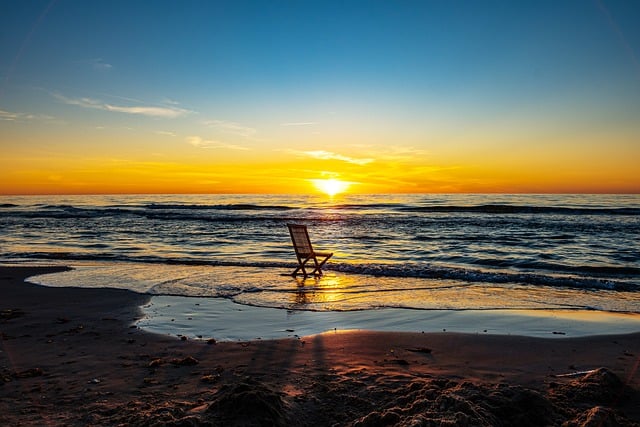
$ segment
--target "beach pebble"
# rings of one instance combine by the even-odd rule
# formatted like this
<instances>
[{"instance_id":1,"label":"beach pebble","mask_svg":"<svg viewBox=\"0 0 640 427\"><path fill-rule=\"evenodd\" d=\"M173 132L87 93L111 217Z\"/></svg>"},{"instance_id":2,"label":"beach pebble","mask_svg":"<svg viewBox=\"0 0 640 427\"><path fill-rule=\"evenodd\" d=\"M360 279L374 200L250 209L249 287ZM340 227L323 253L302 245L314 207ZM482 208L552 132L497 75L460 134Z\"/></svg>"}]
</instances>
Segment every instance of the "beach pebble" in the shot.
<instances>
[{"instance_id":1,"label":"beach pebble","mask_svg":"<svg viewBox=\"0 0 640 427\"><path fill-rule=\"evenodd\" d=\"M201 377L201 381L204 382L208 383L212 383L216 382L220 380L220 375L218 374L206 374Z\"/></svg>"},{"instance_id":2,"label":"beach pebble","mask_svg":"<svg viewBox=\"0 0 640 427\"><path fill-rule=\"evenodd\" d=\"M429 354L433 351L429 348L425 347L415 347L413 348L408 348L405 350L412 352Z\"/></svg>"},{"instance_id":3,"label":"beach pebble","mask_svg":"<svg viewBox=\"0 0 640 427\"><path fill-rule=\"evenodd\" d=\"M152 368L157 367L163 364L165 362L161 359L159 358L151 361L148 365L149 368Z\"/></svg>"},{"instance_id":4,"label":"beach pebble","mask_svg":"<svg viewBox=\"0 0 640 427\"><path fill-rule=\"evenodd\" d=\"M15 374L15 377L20 378L30 378L42 376L44 375L44 371L40 368L32 368Z\"/></svg>"},{"instance_id":5,"label":"beach pebble","mask_svg":"<svg viewBox=\"0 0 640 427\"><path fill-rule=\"evenodd\" d=\"M200 362L198 360L191 356L185 356L187 357L181 359L175 358L177 359L172 359L171 362L173 365L182 366L189 366L196 365Z\"/></svg>"}]
</instances>

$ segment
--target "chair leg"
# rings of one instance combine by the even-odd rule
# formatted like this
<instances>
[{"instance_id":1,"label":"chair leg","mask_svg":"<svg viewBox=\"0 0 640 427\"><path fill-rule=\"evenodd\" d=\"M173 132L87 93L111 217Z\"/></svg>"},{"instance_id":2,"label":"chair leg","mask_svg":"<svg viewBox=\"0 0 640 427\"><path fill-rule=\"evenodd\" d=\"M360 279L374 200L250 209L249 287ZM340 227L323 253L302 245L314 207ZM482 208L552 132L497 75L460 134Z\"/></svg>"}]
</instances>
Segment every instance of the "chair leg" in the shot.
<instances>
[{"instance_id":1,"label":"chair leg","mask_svg":"<svg viewBox=\"0 0 640 427\"><path fill-rule=\"evenodd\" d=\"M322 275L322 273L320 269L320 265L318 263L316 258L315 257L313 258L314 264L314 269L312 272L313 275Z\"/></svg>"},{"instance_id":2,"label":"chair leg","mask_svg":"<svg viewBox=\"0 0 640 427\"><path fill-rule=\"evenodd\" d=\"M319 262L316 256L310 256L304 259L300 258L298 260L298 267L293 271L291 275L295 277L300 270L305 278L309 275L306 270L305 265L312 259L314 264L313 267L314 267L310 275L315 275L319 276L323 275L322 268L331 256L326 257Z\"/></svg>"},{"instance_id":3,"label":"chair leg","mask_svg":"<svg viewBox=\"0 0 640 427\"><path fill-rule=\"evenodd\" d=\"M314 259L315 264L315 268L313 274L322 275L323 275L322 268L327 261L331 258L331 256L327 256L320 262L318 263L316 259Z\"/></svg>"},{"instance_id":4,"label":"chair leg","mask_svg":"<svg viewBox=\"0 0 640 427\"><path fill-rule=\"evenodd\" d=\"M300 270L301 270L304 277L305 277L309 276L305 268L305 264L312 258L307 258L303 260L302 259L298 259L299 264L292 274L295 277Z\"/></svg>"}]
</instances>

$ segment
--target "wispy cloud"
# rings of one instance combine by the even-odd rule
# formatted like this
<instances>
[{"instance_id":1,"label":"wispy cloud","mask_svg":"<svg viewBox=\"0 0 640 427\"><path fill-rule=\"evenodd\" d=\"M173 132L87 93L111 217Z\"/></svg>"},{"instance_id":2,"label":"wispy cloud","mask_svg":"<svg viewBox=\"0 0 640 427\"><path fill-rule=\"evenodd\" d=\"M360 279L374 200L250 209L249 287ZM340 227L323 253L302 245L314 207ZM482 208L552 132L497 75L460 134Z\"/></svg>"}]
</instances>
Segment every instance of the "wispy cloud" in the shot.
<instances>
[{"instance_id":1,"label":"wispy cloud","mask_svg":"<svg viewBox=\"0 0 640 427\"><path fill-rule=\"evenodd\" d=\"M387 144L382 145L362 144L355 144L350 146L355 150L377 160L388 162L395 162L399 163L417 161L415 160L423 159L430 154L429 151L411 146Z\"/></svg>"},{"instance_id":2,"label":"wispy cloud","mask_svg":"<svg viewBox=\"0 0 640 427\"><path fill-rule=\"evenodd\" d=\"M90 68L96 71L101 72L108 72L114 68L112 64L107 62L102 58L92 58L90 59L84 59L76 61L76 63L83 67Z\"/></svg>"},{"instance_id":3,"label":"wispy cloud","mask_svg":"<svg viewBox=\"0 0 640 427\"><path fill-rule=\"evenodd\" d=\"M322 150L303 151L293 150L287 150L291 153L296 155L301 156L309 157L322 160L337 160L345 162L362 166L370 163L375 160L372 158L357 158L351 157L328 151Z\"/></svg>"},{"instance_id":4,"label":"wispy cloud","mask_svg":"<svg viewBox=\"0 0 640 427\"><path fill-rule=\"evenodd\" d=\"M180 105L180 103L179 102L169 98L165 98L163 101L163 104L176 105Z\"/></svg>"},{"instance_id":5,"label":"wispy cloud","mask_svg":"<svg viewBox=\"0 0 640 427\"><path fill-rule=\"evenodd\" d=\"M235 122L230 121L218 120L208 120L204 122L205 125L213 128L218 129L224 132L248 138L253 137L257 132L255 129Z\"/></svg>"},{"instance_id":6,"label":"wispy cloud","mask_svg":"<svg viewBox=\"0 0 640 427\"><path fill-rule=\"evenodd\" d=\"M101 58L96 58L92 60L91 61L91 62L93 69L100 71L109 71L113 68L112 64L106 62Z\"/></svg>"},{"instance_id":7,"label":"wispy cloud","mask_svg":"<svg viewBox=\"0 0 640 427\"><path fill-rule=\"evenodd\" d=\"M178 135L174 132L168 131L156 131L155 133L159 135L175 137Z\"/></svg>"},{"instance_id":8,"label":"wispy cloud","mask_svg":"<svg viewBox=\"0 0 640 427\"><path fill-rule=\"evenodd\" d=\"M220 149L241 150L245 151L249 148L241 146L232 144L227 144L223 142L212 140L207 140L202 138L198 136L190 136L186 139L189 144L199 148L212 149L210 148L216 149L216 148Z\"/></svg>"},{"instance_id":9,"label":"wispy cloud","mask_svg":"<svg viewBox=\"0 0 640 427\"><path fill-rule=\"evenodd\" d=\"M18 118L19 114L19 113L10 112L2 110L0 110L0 120L9 121L14 121Z\"/></svg>"},{"instance_id":10,"label":"wispy cloud","mask_svg":"<svg viewBox=\"0 0 640 427\"><path fill-rule=\"evenodd\" d=\"M148 106L142 105L132 106L116 105L104 102L100 100L85 97L81 98L70 98L54 92L53 96L60 101L66 104L78 106L84 108L96 109L105 111L114 112L137 115L142 115L151 117L172 118L182 117L191 111L175 107L170 107Z\"/></svg>"},{"instance_id":11,"label":"wispy cloud","mask_svg":"<svg viewBox=\"0 0 640 427\"><path fill-rule=\"evenodd\" d=\"M285 127L300 126L308 126L315 125L318 123L316 122L289 122L287 123L282 123L279 125Z\"/></svg>"},{"instance_id":12,"label":"wispy cloud","mask_svg":"<svg viewBox=\"0 0 640 427\"><path fill-rule=\"evenodd\" d=\"M20 121L43 120L54 120L54 117L46 115L40 115L27 113L13 112L2 110L0 110L0 120L5 121Z\"/></svg>"},{"instance_id":13,"label":"wispy cloud","mask_svg":"<svg viewBox=\"0 0 640 427\"><path fill-rule=\"evenodd\" d=\"M409 161L423 158L430 153L428 151L410 146L388 145L380 148L375 158L380 158L386 161Z\"/></svg>"}]
</instances>

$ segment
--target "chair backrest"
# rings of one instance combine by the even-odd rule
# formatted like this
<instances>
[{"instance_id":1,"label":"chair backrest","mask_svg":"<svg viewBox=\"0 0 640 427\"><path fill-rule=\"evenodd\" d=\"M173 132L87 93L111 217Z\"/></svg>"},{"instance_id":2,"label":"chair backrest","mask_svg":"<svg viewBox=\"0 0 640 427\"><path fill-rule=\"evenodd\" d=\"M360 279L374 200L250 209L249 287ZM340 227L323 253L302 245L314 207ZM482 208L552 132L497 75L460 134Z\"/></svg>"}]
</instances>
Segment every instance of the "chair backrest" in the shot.
<instances>
[{"instance_id":1,"label":"chair backrest","mask_svg":"<svg viewBox=\"0 0 640 427\"><path fill-rule=\"evenodd\" d=\"M287 224L293 244L295 250L298 255L307 255L313 253L313 250L308 233L306 225L291 224Z\"/></svg>"}]
</instances>

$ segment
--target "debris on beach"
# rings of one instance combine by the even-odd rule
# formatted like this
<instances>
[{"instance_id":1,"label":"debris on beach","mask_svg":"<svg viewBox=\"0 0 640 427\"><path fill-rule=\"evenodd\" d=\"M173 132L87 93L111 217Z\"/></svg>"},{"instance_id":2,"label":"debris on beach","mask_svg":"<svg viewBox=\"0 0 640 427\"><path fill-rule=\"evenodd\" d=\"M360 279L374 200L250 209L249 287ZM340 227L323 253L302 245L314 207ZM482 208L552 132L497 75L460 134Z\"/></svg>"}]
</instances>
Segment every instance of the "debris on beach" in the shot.
<instances>
[{"instance_id":1,"label":"debris on beach","mask_svg":"<svg viewBox=\"0 0 640 427\"><path fill-rule=\"evenodd\" d=\"M0 321L4 322L5 321L16 318L21 317L25 315L24 311L20 309L4 309L0 310Z\"/></svg>"},{"instance_id":2,"label":"debris on beach","mask_svg":"<svg viewBox=\"0 0 640 427\"><path fill-rule=\"evenodd\" d=\"M187 356L183 358L175 358L170 360L170 363L177 366L191 366L196 365L200 362L198 360L191 356Z\"/></svg>"},{"instance_id":3,"label":"debris on beach","mask_svg":"<svg viewBox=\"0 0 640 427\"><path fill-rule=\"evenodd\" d=\"M407 348L404 350L411 352L429 354L431 354L432 350L430 348L424 347L414 347L412 348Z\"/></svg>"},{"instance_id":4,"label":"debris on beach","mask_svg":"<svg viewBox=\"0 0 640 427\"><path fill-rule=\"evenodd\" d=\"M31 368L23 371L17 372L14 375L15 378L22 378L20 379L28 378L39 377L44 375L44 371L40 368Z\"/></svg>"},{"instance_id":5,"label":"debris on beach","mask_svg":"<svg viewBox=\"0 0 640 427\"><path fill-rule=\"evenodd\" d=\"M158 367L165 363L163 359L159 358L156 358L149 362L149 364L147 365L149 368L153 368Z\"/></svg>"},{"instance_id":6,"label":"debris on beach","mask_svg":"<svg viewBox=\"0 0 640 427\"><path fill-rule=\"evenodd\" d=\"M168 361L162 358L157 358L152 360L148 363L147 367L152 368L156 368L161 366L167 363L169 363L175 366L193 366L199 364L198 360L191 355L181 358L173 358Z\"/></svg>"}]
</instances>

